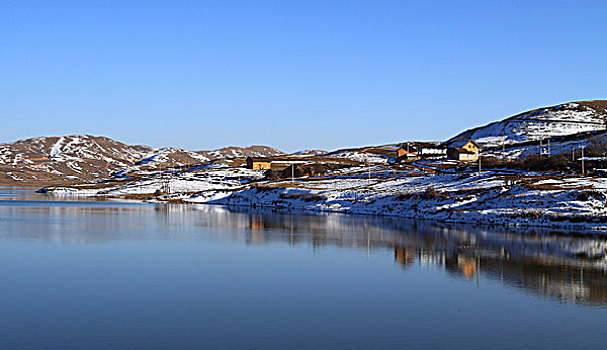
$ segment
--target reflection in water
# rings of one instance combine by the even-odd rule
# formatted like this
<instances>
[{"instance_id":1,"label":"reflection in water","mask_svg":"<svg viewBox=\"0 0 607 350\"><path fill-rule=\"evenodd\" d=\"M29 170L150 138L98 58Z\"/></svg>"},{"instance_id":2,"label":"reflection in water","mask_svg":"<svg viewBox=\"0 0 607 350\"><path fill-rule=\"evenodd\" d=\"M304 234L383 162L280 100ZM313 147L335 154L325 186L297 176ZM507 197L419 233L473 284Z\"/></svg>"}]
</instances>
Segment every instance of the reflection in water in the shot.
<instances>
[{"instance_id":1,"label":"reflection in water","mask_svg":"<svg viewBox=\"0 0 607 350\"><path fill-rule=\"evenodd\" d=\"M86 195L54 193L35 193L40 188L32 187L6 187L0 186L0 200L46 201L57 201L60 199L62 203L69 202L83 201L90 202L116 202L118 201L107 198L97 197L91 197Z\"/></svg>"},{"instance_id":2,"label":"reflection in water","mask_svg":"<svg viewBox=\"0 0 607 350\"><path fill-rule=\"evenodd\" d=\"M381 250L393 252L396 263L405 270L416 264L443 268L450 276L482 284L484 279L491 279L535 294L570 302L585 304L607 304L607 263L605 259L607 239L601 236L578 236L535 230L520 234L504 228L488 229L458 225L445 225L392 218L356 217L335 214L315 215L285 214L201 205L167 205L100 203L62 203L10 201L2 200L0 204L0 239L47 241L65 243L89 243L122 240L163 239L208 239L261 244L307 245L316 249L328 246L359 250L368 254ZM201 227L218 229L201 233Z\"/></svg>"},{"instance_id":3,"label":"reflection in water","mask_svg":"<svg viewBox=\"0 0 607 350\"><path fill-rule=\"evenodd\" d=\"M338 215L312 216L240 213L249 217L251 230L247 234L247 243L259 243L281 240L293 244L304 243L319 247L330 245L352 248L375 249L394 249L394 260L405 269L415 264L443 267L451 276L467 279L474 279L480 284L481 277L500 281L507 285L523 289L532 293L569 302L593 304L607 304L607 262L605 258L607 239L599 236L581 237L537 231L532 234L514 233L504 229L494 229L490 231L481 228L458 225L442 225L389 218L361 218ZM272 229L282 233L276 235Z\"/></svg>"}]
</instances>

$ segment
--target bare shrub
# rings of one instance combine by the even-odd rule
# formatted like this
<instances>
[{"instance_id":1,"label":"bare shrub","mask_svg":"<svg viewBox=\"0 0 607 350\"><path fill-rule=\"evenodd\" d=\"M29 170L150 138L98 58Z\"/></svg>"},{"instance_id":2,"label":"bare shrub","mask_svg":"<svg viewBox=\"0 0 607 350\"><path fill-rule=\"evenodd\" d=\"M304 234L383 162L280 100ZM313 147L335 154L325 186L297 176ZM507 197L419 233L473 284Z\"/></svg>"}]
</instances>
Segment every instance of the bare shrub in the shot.
<instances>
[{"instance_id":1,"label":"bare shrub","mask_svg":"<svg viewBox=\"0 0 607 350\"><path fill-rule=\"evenodd\" d=\"M490 156L482 156L481 159L481 163L483 168L489 169L496 168L505 168L510 167L512 162L507 160L500 159L496 157Z\"/></svg>"},{"instance_id":2,"label":"bare shrub","mask_svg":"<svg viewBox=\"0 0 607 350\"><path fill-rule=\"evenodd\" d=\"M428 187L421 195L421 198L426 199L435 199L441 197L441 194L432 187Z\"/></svg>"},{"instance_id":3,"label":"bare shrub","mask_svg":"<svg viewBox=\"0 0 607 350\"><path fill-rule=\"evenodd\" d=\"M579 193L578 193L576 197L576 200L581 201L586 201L590 199L590 195L587 191L583 191Z\"/></svg>"},{"instance_id":4,"label":"bare shrub","mask_svg":"<svg viewBox=\"0 0 607 350\"><path fill-rule=\"evenodd\" d=\"M543 214L541 210L537 210L536 209L532 210L529 210L525 211L522 213L521 214L522 217L526 217L536 219L540 218Z\"/></svg>"},{"instance_id":5,"label":"bare shrub","mask_svg":"<svg viewBox=\"0 0 607 350\"><path fill-rule=\"evenodd\" d=\"M397 200L405 200L413 198L415 195L415 194L410 192L406 192L398 195L396 197Z\"/></svg>"},{"instance_id":6,"label":"bare shrub","mask_svg":"<svg viewBox=\"0 0 607 350\"><path fill-rule=\"evenodd\" d=\"M604 157L607 153L607 140L603 137L593 136L590 140L590 145L587 146L585 150L585 156L592 157Z\"/></svg>"},{"instance_id":7,"label":"bare shrub","mask_svg":"<svg viewBox=\"0 0 607 350\"><path fill-rule=\"evenodd\" d=\"M548 157L536 155L531 155L524 159L521 163L521 168L534 171L546 171L550 170L555 171L559 171L566 170L569 166L569 160L563 154L559 154L554 156Z\"/></svg>"}]
</instances>

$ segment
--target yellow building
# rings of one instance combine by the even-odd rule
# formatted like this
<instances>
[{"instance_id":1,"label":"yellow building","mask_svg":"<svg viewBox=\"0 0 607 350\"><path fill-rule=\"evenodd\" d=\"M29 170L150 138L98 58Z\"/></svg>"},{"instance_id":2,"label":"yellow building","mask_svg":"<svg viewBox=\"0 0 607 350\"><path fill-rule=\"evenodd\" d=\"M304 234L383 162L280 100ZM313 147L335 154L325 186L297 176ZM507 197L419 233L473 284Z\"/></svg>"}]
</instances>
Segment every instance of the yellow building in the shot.
<instances>
[{"instance_id":1,"label":"yellow building","mask_svg":"<svg viewBox=\"0 0 607 350\"><path fill-rule=\"evenodd\" d=\"M265 158L261 158L247 157L246 161L247 165L247 168L255 170L264 170L271 169L271 162L270 160Z\"/></svg>"},{"instance_id":2,"label":"yellow building","mask_svg":"<svg viewBox=\"0 0 607 350\"><path fill-rule=\"evenodd\" d=\"M449 159L457 160L462 161L474 161L478 160L479 156L479 145L475 141L471 140L459 140L461 141L456 141L450 144L447 150L447 155Z\"/></svg>"}]
</instances>

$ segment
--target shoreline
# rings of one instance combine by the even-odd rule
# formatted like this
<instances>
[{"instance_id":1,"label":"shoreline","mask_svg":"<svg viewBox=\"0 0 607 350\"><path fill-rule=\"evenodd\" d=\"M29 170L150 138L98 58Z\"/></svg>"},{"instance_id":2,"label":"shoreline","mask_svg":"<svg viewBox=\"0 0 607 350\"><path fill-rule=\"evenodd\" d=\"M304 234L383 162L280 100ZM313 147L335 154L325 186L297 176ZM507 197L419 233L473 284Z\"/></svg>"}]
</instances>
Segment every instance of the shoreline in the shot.
<instances>
[{"instance_id":1,"label":"shoreline","mask_svg":"<svg viewBox=\"0 0 607 350\"><path fill-rule=\"evenodd\" d=\"M607 236L607 227L601 229L589 228L585 226L575 227L560 225L545 225L534 223L517 223L513 224L499 223L470 222L454 219L450 220L443 220L429 217L417 216L402 216L394 214L364 213L366 212L323 209L314 209L302 206L282 206L258 204L242 204L214 202L202 202L149 199L135 199L119 197L94 195L75 193L54 193L50 192L48 195L59 200L63 197L70 197L72 202L95 203L93 202L104 201L118 203L130 203L176 205L207 205L215 207L224 207L229 209L240 208L244 208L254 211L288 214L319 215L324 214L340 214L355 217L371 217L400 219L450 225L460 225L498 229L512 229L519 230L528 228L532 229L549 230L553 232L545 232L542 234L554 234L566 236L571 236L586 237L592 234L599 236ZM31 186L18 185L8 186L0 185L0 189L30 189L34 195L39 187ZM583 229L585 233L569 232L573 229Z\"/></svg>"},{"instance_id":2,"label":"shoreline","mask_svg":"<svg viewBox=\"0 0 607 350\"><path fill-rule=\"evenodd\" d=\"M594 234L607 237L607 216L604 221L594 222L589 221L573 222L567 217L550 216L545 214L539 217L522 215L495 214L491 213L486 214L475 211L462 213L455 211L444 211L439 213L402 211L395 213L378 212L378 208L371 203L359 202L350 208L336 208L317 206L298 205L292 201L285 201L268 205L268 202L260 202L248 204L234 202L232 198L226 196L226 199L201 204L208 204L232 206L246 207L254 209L258 207L284 213L295 211L302 211L313 214L330 213L337 213L355 216L378 217L389 217L449 224L461 224L488 227L515 228L528 228L559 229L567 231L583 231L582 235ZM424 204L431 205L436 203L430 200L421 199L412 205ZM183 203L197 203L187 201ZM388 198L381 198L385 200L391 200ZM583 220L589 217L582 217Z\"/></svg>"},{"instance_id":3,"label":"shoreline","mask_svg":"<svg viewBox=\"0 0 607 350\"><path fill-rule=\"evenodd\" d=\"M396 185L399 191L392 193L381 192L377 188L395 180L368 185L365 179L363 186L355 187L357 180L332 179L346 189L322 187L332 180L314 181L315 185L322 182L320 189L304 188L305 182L277 182L240 186L236 188L209 188L199 191L157 195L151 191L155 186L129 188L119 185L111 191L90 190L68 187L57 187L47 188L49 194L58 197L102 198L155 203L178 204L208 204L235 207L262 208L277 212L286 213L297 211L313 214L334 213L362 216L394 217L412 220L434 221L447 224L465 224L511 228L540 228L578 232L587 235L607 235L607 195L599 190L537 189L533 189L522 185L504 187L497 176L485 176L481 178L468 177L463 179L439 177L399 179ZM445 186L436 191L431 186L417 187L415 181L434 181L434 185L440 183ZM432 188L433 194L426 194L423 189ZM540 179L540 186L547 181ZM598 179L601 183L607 180Z\"/></svg>"}]
</instances>

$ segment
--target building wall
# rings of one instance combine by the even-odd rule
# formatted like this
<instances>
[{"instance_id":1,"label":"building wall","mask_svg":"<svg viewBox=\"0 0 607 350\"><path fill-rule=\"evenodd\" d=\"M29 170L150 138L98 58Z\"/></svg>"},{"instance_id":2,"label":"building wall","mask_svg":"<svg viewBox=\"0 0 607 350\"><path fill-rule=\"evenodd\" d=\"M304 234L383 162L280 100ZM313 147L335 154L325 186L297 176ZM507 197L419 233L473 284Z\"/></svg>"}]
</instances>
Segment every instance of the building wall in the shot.
<instances>
[{"instance_id":1,"label":"building wall","mask_svg":"<svg viewBox=\"0 0 607 350\"><path fill-rule=\"evenodd\" d=\"M478 159L478 154L476 154L458 153L459 157L459 160L464 161L477 161Z\"/></svg>"},{"instance_id":2,"label":"building wall","mask_svg":"<svg viewBox=\"0 0 607 350\"><path fill-rule=\"evenodd\" d=\"M449 149L447 153L449 159L457 160L462 161L474 161L478 160L479 154L478 156L478 152L472 153L461 153L458 151L454 149Z\"/></svg>"},{"instance_id":3,"label":"building wall","mask_svg":"<svg viewBox=\"0 0 607 350\"><path fill-rule=\"evenodd\" d=\"M443 156L447 154L447 150L443 148L422 148L418 150L418 154L425 156L428 155L439 156Z\"/></svg>"},{"instance_id":4,"label":"building wall","mask_svg":"<svg viewBox=\"0 0 607 350\"><path fill-rule=\"evenodd\" d=\"M470 151L477 152L478 150L478 149L472 142L468 142L463 148L464 148Z\"/></svg>"}]
</instances>

